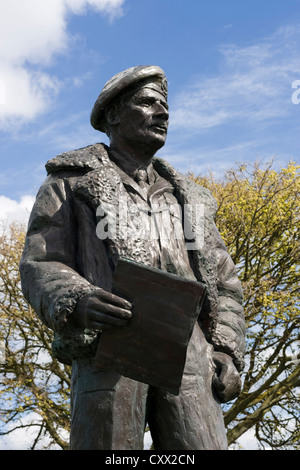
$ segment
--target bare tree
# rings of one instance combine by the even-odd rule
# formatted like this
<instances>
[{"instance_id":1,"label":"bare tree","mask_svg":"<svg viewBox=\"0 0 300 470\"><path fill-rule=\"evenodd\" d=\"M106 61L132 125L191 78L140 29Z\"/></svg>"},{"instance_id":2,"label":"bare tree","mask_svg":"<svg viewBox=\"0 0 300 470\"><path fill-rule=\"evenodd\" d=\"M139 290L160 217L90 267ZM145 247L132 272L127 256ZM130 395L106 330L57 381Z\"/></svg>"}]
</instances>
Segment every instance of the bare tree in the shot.
<instances>
[{"instance_id":1,"label":"bare tree","mask_svg":"<svg viewBox=\"0 0 300 470\"><path fill-rule=\"evenodd\" d=\"M68 440L61 437L69 431L69 403L70 381L70 368L62 365L51 356L51 348L53 333L42 324L34 312L24 299L20 288L19 269L19 263L24 244L24 230L17 226L10 226L0 238L0 333L5 349L5 357L0 365L1 380L0 387L0 411L2 419L0 426L0 435L7 435L20 428L33 431L31 449L40 448L41 443L47 442L48 448L54 445L65 450L68 446Z\"/></svg>"}]
</instances>

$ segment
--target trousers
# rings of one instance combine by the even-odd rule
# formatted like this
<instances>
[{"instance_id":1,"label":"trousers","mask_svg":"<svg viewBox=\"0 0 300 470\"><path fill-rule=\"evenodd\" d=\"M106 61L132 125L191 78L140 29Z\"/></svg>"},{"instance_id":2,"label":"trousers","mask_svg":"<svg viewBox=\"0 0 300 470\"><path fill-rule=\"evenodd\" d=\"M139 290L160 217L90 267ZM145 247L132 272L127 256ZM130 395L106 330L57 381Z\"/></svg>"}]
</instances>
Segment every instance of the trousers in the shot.
<instances>
[{"instance_id":1,"label":"trousers","mask_svg":"<svg viewBox=\"0 0 300 470\"><path fill-rule=\"evenodd\" d=\"M75 360L72 367L71 417L70 450L143 450L145 426L148 422L155 450L227 450L227 441L222 410L212 388L212 381L215 370L215 365L212 358L213 347L207 342L201 329L197 323L194 328L187 350L186 361L179 395L173 395L166 391L125 377L113 372L100 372L93 364L93 359Z\"/></svg>"}]
</instances>

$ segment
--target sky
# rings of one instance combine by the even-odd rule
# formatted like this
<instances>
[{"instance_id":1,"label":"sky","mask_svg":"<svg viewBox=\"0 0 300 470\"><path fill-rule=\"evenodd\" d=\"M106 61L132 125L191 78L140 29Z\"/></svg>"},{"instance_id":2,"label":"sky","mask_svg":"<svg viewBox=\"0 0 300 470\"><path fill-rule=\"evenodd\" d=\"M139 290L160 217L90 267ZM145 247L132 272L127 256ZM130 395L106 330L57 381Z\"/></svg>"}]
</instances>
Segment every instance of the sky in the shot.
<instances>
[{"instance_id":1,"label":"sky","mask_svg":"<svg viewBox=\"0 0 300 470\"><path fill-rule=\"evenodd\" d=\"M106 136L91 127L89 119L92 107L103 86L114 74L134 65L159 65L166 72L169 87L170 125L166 144L157 155L166 159L180 172L204 176L211 170L218 176L239 163L268 162L274 157L277 168L286 166L289 161L299 162L300 80L300 0L272 0L244 2L237 0L42 0L0 0L0 153L1 157L0 178L0 219L27 218L36 194L46 176L45 163L57 154L97 142L108 142Z\"/></svg>"},{"instance_id":2,"label":"sky","mask_svg":"<svg viewBox=\"0 0 300 470\"><path fill-rule=\"evenodd\" d=\"M57 154L98 142L108 143L106 136L92 128L89 121L91 109L105 83L116 73L135 65L159 65L166 72L169 88L170 124L166 145L157 153L182 173L192 172L196 175L207 175L210 170L219 177L238 163L268 162L274 157L278 168L286 166L290 160L299 163L300 90L300 0L252 0L248 2L237 0L0 0L0 219L6 221L18 220L26 222L36 194L46 176L45 163Z\"/></svg>"}]
</instances>

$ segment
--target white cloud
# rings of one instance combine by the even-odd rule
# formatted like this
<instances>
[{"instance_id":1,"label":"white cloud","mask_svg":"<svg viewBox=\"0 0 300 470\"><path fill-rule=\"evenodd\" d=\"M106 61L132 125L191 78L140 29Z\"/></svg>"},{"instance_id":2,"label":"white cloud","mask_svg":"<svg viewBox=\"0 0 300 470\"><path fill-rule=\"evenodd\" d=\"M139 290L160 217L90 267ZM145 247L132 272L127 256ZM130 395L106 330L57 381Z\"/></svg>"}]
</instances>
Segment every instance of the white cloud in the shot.
<instances>
[{"instance_id":1,"label":"white cloud","mask_svg":"<svg viewBox=\"0 0 300 470\"><path fill-rule=\"evenodd\" d=\"M300 35L300 27L287 27L280 29L273 35L247 47L239 47L235 45L227 45L220 48L222 59L219 75L211 78L197 78L178 96L173 104L173 113L171 123L171 128L180 128L201 131L217 126L240 120L249 124L265 123L288 115L292 112L291 101L292 92L291 88L293 81L299 77L300 59L296 45Z\"/></svg>"},{"instance_id":2,"label":"white cloud","mask_svg":"<svg viewBox=\"0 0 300 470\"><path fill-rule=\"evenodd\" d=\"M81 14L85 12L88 7L90 7L101 13L106 14L112 19L118 16L122 16L122 6L125 0L64 0L66 5L73 13L77 14Z\"/></svg>"},{"instance_id":3,"label":"white cloud","mask_svg":"<svg viewBox=\"0 0 300 470\"><path fill-rule=\"evenodd\" d=\"M0 112L0 125L2 129L7 129L14 122L20 122L33 118L46 109L47 105L59 90L60 84L58 79L41 70L41 68L49 65L55 56L66 51L70 43L70 37L67 27L68 14L83 14L90 8L101 14L108 16L110 20L122 14L123 0L27 0L0 0L0 43L3 45L0 52L0 75L1 89Z\"/></svg>"},{"instance_id":4,"label":"white cloud","mask_svg":"<svg viewBox=\"0 0 300 470\"><path fill-rule=\"evenodd\" d=\"M243 154L250 154L255 153L256 147L260 145L260 141L243 140L241 142L231 145L218 148L206 145L202 146L200 144L195 148L176 153L176 149L170 148L162 157L171 162L175 166L177 170L183 173L192 172L195 176L203 174L211 173L217 177L222 176L229 167L229 162L231 162L231 167L235 167L237 162L243 162ZM267 155L271 159L274 155Z\"/></svg>"},{"instance_id":5,"label":"white cloud","mask_svg":"<svg viewBox=\"0 0 300 470\"><path fill-rule=\"evenodd\" d=\"M0 107L0 127L4 130L28 120L32 119L37 115L45 110L47 106L59 90L60 83L56 78L41 72L35 72L22 66L11 66L3 63L0 67L1 76L5 84L5 88L4 103Z\"/></svg>"},{"instance_id":6,"label":"white cloud","mask_svg":"<svg viewBox=\"0 0 300 470\"><path fill-rule=\"evenodd\" d=\"M0 198L0 223L5 226L15 222L23 224L27 224L31 210L35 200L35 198L29 195L25 195L18 201L14 200L2 195Z\"/></svg>"}]
</instances>

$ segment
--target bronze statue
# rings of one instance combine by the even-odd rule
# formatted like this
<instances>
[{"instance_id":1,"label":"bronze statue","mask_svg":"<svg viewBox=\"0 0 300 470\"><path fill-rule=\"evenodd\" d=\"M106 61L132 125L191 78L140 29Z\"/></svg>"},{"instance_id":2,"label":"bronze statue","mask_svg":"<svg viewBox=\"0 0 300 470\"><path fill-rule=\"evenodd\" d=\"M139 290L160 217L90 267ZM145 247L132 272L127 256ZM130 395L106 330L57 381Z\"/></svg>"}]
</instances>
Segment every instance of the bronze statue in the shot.
<instances>
[{"instance_id":1,"label":"bronze statue","mask_svg":"<svg viewBox=\"0 0 300 470\"><path fill-rule=\"evenodd\" d=\"M136 66L116 75L105 85L92 110L91 125L109 136L110 147L100 143L59 155L46 163L48 176L38 193L31 215L20 270L24 295L44 323L54 331L53 353L63 362L72 365L71 422L70 449L142 450L145 424L149 424L155 450L227 449L227 441L220 403L229 401L239 394L245 344L245 328L242 303L242 291L234 266L214 223L216 203L210 192L179 173L167 162L154 156L165 143L169 118L167 99L167 81L163 70L156 66ZM133 312L131 300L112 292L115 267L120 256L190 281L204 283L207 289L204 300L188 344L183 375L179 393L174 394L163 388L128 378L115 370L101 370L95 362L95 355L103 334L111 329L120 333L130 321ZM195 244L193 236L186 236L182 215L185 207L202 207L201 241ZM154 213L160 222L153 225ZM126 207L124 218L118 213Z\"/></svg>"}]
</instances>

